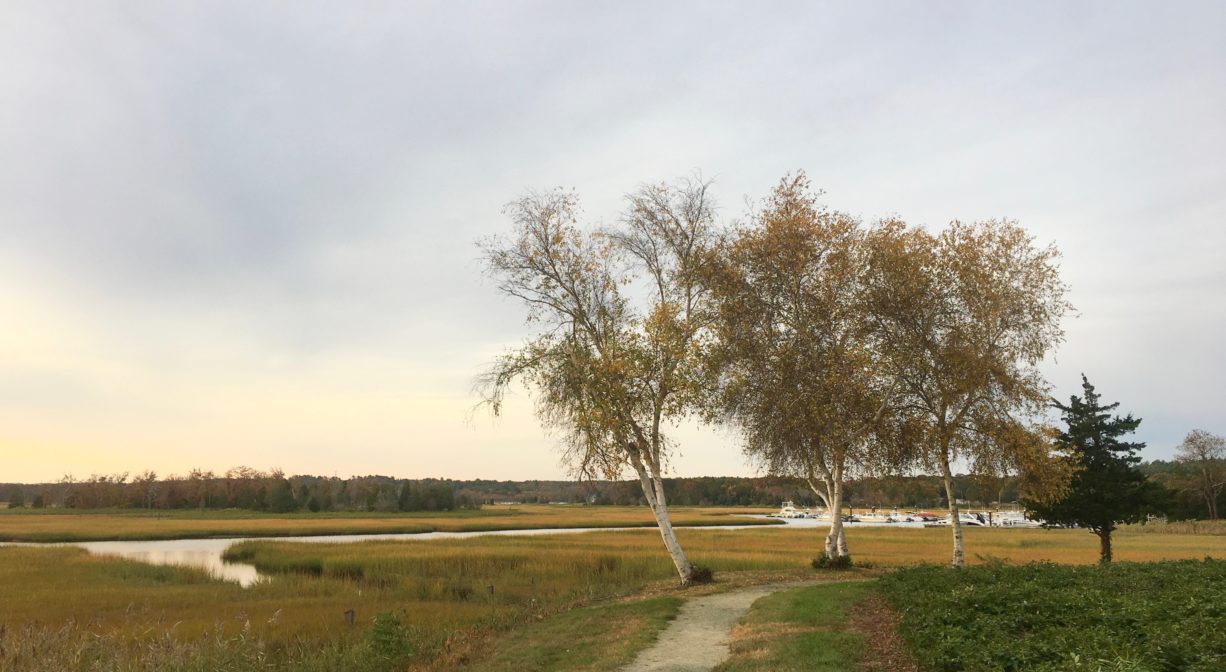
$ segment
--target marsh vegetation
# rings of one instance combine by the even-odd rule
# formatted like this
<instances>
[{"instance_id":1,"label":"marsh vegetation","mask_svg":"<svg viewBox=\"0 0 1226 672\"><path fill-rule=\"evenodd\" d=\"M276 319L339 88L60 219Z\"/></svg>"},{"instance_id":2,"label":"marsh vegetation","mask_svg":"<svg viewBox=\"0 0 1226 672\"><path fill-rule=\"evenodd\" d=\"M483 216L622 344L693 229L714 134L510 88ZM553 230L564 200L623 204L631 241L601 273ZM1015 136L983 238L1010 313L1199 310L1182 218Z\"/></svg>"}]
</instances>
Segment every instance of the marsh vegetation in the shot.
<instances>
[{"instance_id":1,"label":"marsh vegetation","mask_svg":"<svg viewBox=\"0 0 1226 672\"><path fill-rule=\"evenodd\" d=\"M641 507L575 507L526 504L488 507L450 512L394 513L360 512L275 514L242 510L184 510L178 511L29 509L0 511L0 541L53 542L173 539L211 537L277 537L319 535L349 535L391 533L458 532L555 528L650 527L656 525L649 510ZM676 525L689 526L770 524L774 521L741 517L736 514L763 513L767 510L737 507L676 507L673 514Z\"/></svg>"},{"instance_id":2,"label":"marsh vegetation","mask_svg":"<svg viewBox=\"0 0 1226 672\"><path fill-rule=\"evenodd\" d=\"M6 600L0 615L5 653L0 670L188 669L509 669L512 660L534 660L539 669L614 669L651 640L690 593L752 583L814 577L808 565L821 534L810 529L765 528L740 530L682 529L677 533L696 562L714 568L719 581L713 588L677 589L673 564L659 549L658 533L651 529L564 535L328 544L252 541L232 547L229 557L256 565L271 578L245 589L192 570L100 557L69 547L0 547L0 589ZM977 552L968 561L1094 563L1099 552L1094 537L1078 530L970 530L966 533ZM851 528L848 533L862 560L885 569L946 559L948 532L943 529ZM1117 533L1117 560L1136 561L1226 556L1226 536L1139 533L1125 527ZM585 653L582 665L561 655L572 642ZM344 616L353 609L353 626Z\"/></svg>"}]
</instances>

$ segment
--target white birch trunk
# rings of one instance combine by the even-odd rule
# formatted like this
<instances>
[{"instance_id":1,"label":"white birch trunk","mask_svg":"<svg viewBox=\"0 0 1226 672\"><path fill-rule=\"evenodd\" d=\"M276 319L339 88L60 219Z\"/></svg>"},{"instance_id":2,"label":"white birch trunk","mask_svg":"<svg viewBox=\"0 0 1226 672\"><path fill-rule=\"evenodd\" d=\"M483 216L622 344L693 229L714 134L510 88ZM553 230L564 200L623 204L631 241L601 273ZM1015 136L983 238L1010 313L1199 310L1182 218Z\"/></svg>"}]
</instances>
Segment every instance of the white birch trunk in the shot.
<instances>
[{"instance_id":1,"label":"white birch trunk","mask_svg":"<svg viewBox=\"0 0 1226 672\"><path fill-rule=\"evenodd\" d=\"M835 557L838 551L838 540L837 533L832 525L825 538L824 547L825 555L829 558ZM811 479L806 479L810 487L823 503L827 511L831 511L831 505L830 494L828 490L818 489Z\"/></svg>"},{"instance_id":2,"label":"white birch trunk","mask_svg":"<svg viewBox=\"0 0 1226 672\"><path fill-rule=\"evenodd\" d=\"M840 478L836 478L832 485L831 505L828 512L831 517L831 528L830 537L835 541L835 552L829 557L846 557L848 553L844 527L841 517L841 511L843 500L843 485Z\"/></svg>"},{"instance_id":3,"label":"white birch trunk","mask_svg":"<svg viewBox=\"0 0 1226 672\"><path fill-rule=\"evenodd\" d=\"M818 488L811 477L805 479L812 491L822 500L831 518L831 525L825 540L824 550L828 558L834 558L848 555L845 531L841 519L842 491L842 483L832 478L823 478L823 488Z\"/></svg>"},{"instance_id":4,"label":"white birch trunk","mask_svg":"<svg viewBox=\"0 0 1226 672\"><path fill-rule=\"evenodd\" d=\"M951 524L953 539L953 546L952 567L963 567L965 563L962 527L960 520L960 513L953 490L952 475L947 451L942 457L942 475L947 497L948 505L951 518Z\"/></svg>"},{"instance_id":5,"label":"white birch trunk","mask_svg":"<svg viewBox=\"0 0 1226 672\"><path fill-rule=\"evenodd\" d=\"M688 584L692 578L693 569L678 541L668 513L662 480L655 474L650 474L639 459L634 459L633 463L638 475L646 499L652 511L667 550L683 584Z\"/></svg>"}]
</instances>

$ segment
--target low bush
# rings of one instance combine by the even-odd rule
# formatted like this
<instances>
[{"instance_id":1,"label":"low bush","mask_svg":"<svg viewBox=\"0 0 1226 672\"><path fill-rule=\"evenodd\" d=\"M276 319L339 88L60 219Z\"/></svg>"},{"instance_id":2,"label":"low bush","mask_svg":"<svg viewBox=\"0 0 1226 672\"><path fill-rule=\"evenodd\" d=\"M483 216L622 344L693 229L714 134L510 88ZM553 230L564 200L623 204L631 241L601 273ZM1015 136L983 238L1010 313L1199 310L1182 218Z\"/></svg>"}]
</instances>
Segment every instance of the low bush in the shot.
<instances>
[{"instance_id":1,"label":"low bush","mask_svg":"<svg viewBox=\"0 0 1226 672\"><path fill-rule=\"evenodd\" d=\"M377 657L395 664L403 661L413 654L415 649L412 640L412 633L395 614L387 613L380 613L373 617L369 632L370 648Z\"/></svg>"},{"instance_id":2,"label":"low bush","mask_svg":"<svg viewBox=\"0 0 1226 672\"><path fill-rule=\"evenodd\" d=\"M844 555L832 557L823 551L822 554L812 560L811 564L814 569L825 570L844 570L852 568L853 562L850 555Z\"/></svg>"},{"instance_id":3,"label":"low bush","mask_svg":"<svg viewBox=\"0 0 1226 672\"><path fill-rule=\"evenodd\" d=\"M1122 670L1214 672L1226 669L1226 561L1205 560L1150 563L1116 563L1105 566L1064 566L1049 564L1009 565L1000 561L959 569L930 565L901 570L879 580L883 594L901 614L900 632L925 670L944 672L1094 670Z\"/></svg>"},{"instance_id":4,"label":"low bush","mask_svg":"<svg viewBox=\"0 0 1226 672\"><path fill-rule=\"evenodd\" d=\"M714 571L709 567L696 564L692 566L692 571L689 582L692 584L708 584L714 581Z\"/></svg>"}]
</instances>

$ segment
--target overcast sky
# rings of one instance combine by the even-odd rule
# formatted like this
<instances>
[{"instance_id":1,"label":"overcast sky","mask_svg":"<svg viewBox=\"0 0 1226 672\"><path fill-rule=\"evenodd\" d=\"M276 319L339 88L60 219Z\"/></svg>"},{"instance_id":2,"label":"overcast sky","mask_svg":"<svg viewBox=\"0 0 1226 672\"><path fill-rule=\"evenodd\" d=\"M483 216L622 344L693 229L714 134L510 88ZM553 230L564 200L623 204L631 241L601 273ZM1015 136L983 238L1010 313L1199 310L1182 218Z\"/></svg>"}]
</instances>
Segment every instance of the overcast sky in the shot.
<instances>
[{"instance_id":1,"label":"overcast sky","mask_svg":"<svg viewBox=\"0 0 1226 672\"><path fill-rule=\"evenodd\" d=\"M936 229L953 219L1016 218L1043 242L1056 242L1080 317L1067 321L1068 340L1045 370L1061 399L1078 392L1083 370L1104 396L1144 419L1138 434L1150 459L1166 457L1191 428L1226 433L1226 38L1226 4L1218 2L882 3L446 2L432 3L0 2L0 481L35 481L96 472L280 467L291 473L516 479L562 477L558 454L521 393L501 420L470 416L472 379L493 356L528 335L521 309L483 279L474 240L509 229L501 206L527 188L574 187L592 220L612 220L634 187L699 171L713 180L723 216L735 219L787 171L806 169L828 205L871 220L889 214ZM680 476L750 474L734 436L687 427L673 465Z\"/></svg>"}]
</instances>

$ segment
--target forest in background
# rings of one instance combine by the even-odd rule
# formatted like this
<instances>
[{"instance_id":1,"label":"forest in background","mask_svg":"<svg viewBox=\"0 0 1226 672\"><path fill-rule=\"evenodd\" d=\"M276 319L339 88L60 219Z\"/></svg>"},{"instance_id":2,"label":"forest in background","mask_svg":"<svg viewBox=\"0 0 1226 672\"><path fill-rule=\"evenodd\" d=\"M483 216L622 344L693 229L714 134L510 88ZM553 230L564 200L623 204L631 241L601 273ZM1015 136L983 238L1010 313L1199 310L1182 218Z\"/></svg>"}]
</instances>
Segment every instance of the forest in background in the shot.
<instances>
[{"instance_id":1,"label":"forest in background","mask_svg":"<svg viewBox=\"0 0 1226 672\"><path fill-rule=\"evenodd\" d=\"M636 480L608 481L404 479L379 475L345 478L302 475L286 476L281 470L262 471L240 466L220 474L195 469L186 476L158 477L155 473L98 475L80 479L68 476L54 483L0 483L0 501L11 507L89 509L112 508L179 509L240 509L278 513L305 512L368 512L447 511L498 503L556 503L602 505L643 505L642 491ZM786 499L808 507L818 502L802 479L768 476L671 478L664 480L669 503L681 506L777 506ZM848 504L855 508L943 508L948 505L939 475L911 475L853 479L848 484ZM1144 474L1175 492L1168 514L1171 519L1208 518L1208 508L1195 487L1194 475L1185 463L1158 460L1140 465ZM1019 498L1017 479L963 474L955 476L955 495L961 503L974 506L1014 506ZM1219 508L1226 503L1225 494L1219 497Z\"/></svg>"}]
</instances>

